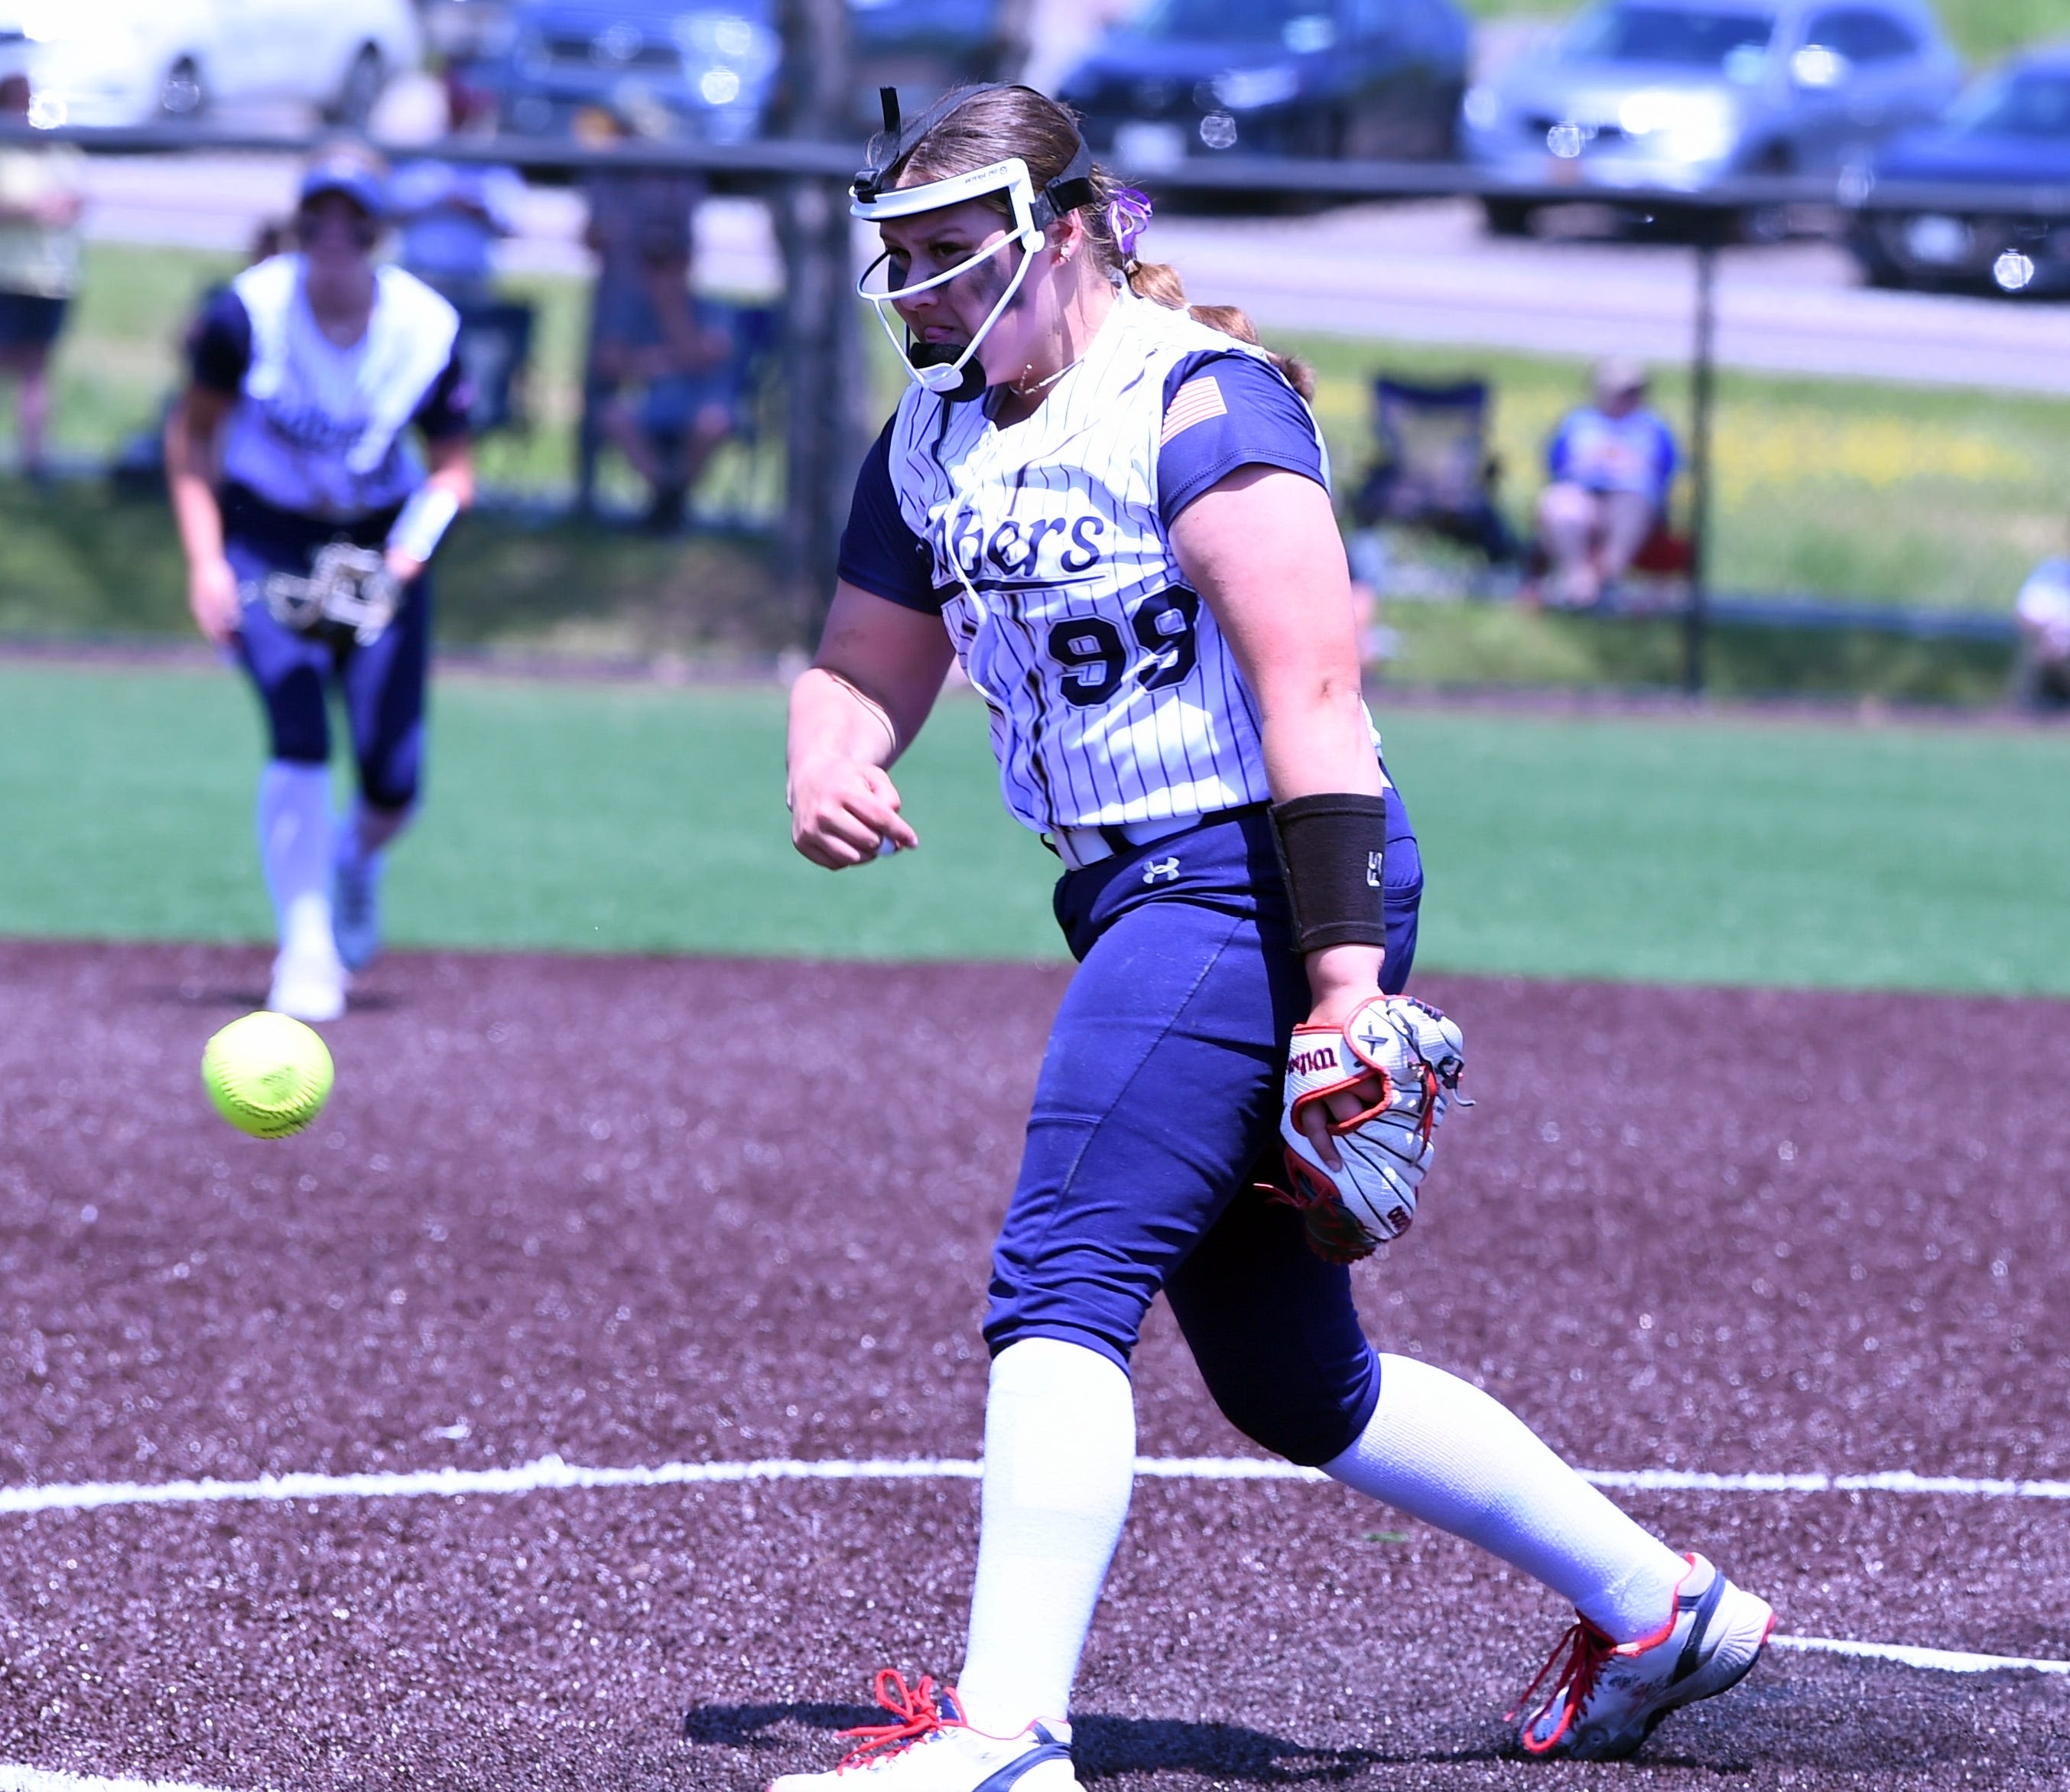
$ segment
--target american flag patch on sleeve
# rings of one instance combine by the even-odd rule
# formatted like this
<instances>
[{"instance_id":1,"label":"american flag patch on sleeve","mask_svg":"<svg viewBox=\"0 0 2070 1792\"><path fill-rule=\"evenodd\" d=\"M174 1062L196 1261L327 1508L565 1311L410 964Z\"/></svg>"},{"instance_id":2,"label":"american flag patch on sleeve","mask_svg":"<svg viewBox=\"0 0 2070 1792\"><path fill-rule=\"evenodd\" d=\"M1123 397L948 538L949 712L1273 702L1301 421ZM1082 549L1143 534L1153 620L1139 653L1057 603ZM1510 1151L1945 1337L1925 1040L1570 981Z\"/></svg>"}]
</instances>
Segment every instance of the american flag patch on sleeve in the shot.
<instances>
[{"instance_id":1,"label":"american flag patch on sleeve","mask_svg":"<svg viewBox=\"0 0 2070 1792\"><path fill-rule=\"evenodd\" d=\"M1160 444L1169 443L1177 434L1197 423L1229 414L1217 379L1205 374L1188 381L1176 395L1166 411Z\"/></svg>"}]
</instances>

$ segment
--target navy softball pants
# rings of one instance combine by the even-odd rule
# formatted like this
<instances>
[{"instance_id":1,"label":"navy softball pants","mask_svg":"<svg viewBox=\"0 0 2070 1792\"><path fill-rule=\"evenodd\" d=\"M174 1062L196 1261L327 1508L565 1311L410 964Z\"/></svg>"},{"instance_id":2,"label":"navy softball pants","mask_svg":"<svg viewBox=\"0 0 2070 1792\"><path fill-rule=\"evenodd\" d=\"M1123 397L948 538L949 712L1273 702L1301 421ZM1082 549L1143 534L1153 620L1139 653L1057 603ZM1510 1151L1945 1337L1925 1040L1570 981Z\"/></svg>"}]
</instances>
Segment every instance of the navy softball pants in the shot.
<instances>
[{"instance_id":1,"label":"navy softball pants","mask_svg":"<svg viewBox=\"0 0 2070 1792\"><path fill-rule=\"evenodd\" d=\"M993 1353L1029 1336L1066 1340L1098 1352L1126 1369L1150 1302L1164 1291L1212 1394L1232 1424L1274 1453L1312 1467L1338 1456L1364 1429L1378 1397L1379 1366L1356 1316L1348 1270L1313 1254L1299 1214L1255 1193L1253 1179L1274 1165L1288 1038L1311 1004L1266 813L1260 805L1066 875L1057 886L1056 913L1080 966L1060 1007L1037 1083L1021 1174L995 1253L986 1340ZM1389 793L1385 986L1399 992L1413 960L1422 873L1415 839L1397 793Z\"/></svg>"},{"instance_id":2,"label":"navy softball pants","mask_svg":"<svg viewBox=\"0 0 2070 1792\"><path fill-rule=\"evenodd\" d=\"M430 628L429 575L421 575L408 587L392 622L372 644L362 646L287 628L275 617L260 592L266 575L278 570L306 576L314 550L332 536L318 526L301 538L284 531L242 532L233 528L226 540L226 554L238 579L243 601L236 645L240 661L254 683L266 717L273 759L313 764L328 763L331 746L326 691L333 681L342 693L362 793L370 805L391 811L408 807L416 797L420 781Z\"/></svg>"}]
</instances>

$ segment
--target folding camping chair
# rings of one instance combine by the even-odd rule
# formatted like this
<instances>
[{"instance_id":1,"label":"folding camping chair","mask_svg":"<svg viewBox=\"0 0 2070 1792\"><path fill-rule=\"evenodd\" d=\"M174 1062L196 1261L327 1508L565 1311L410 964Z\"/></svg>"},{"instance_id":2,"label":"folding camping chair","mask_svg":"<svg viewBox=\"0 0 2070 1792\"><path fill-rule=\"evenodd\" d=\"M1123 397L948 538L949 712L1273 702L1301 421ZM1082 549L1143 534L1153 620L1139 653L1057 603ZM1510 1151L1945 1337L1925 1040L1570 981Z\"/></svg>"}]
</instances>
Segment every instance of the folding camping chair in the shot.
<instances>
[{"instance_id":1,"label":"folding camping chair","mask_svg":"<svg viewBox=\"0 0 2070 1792\"><path fill-rule=\"evenodd\" d=\"M1391 523L1425 529L1481 551L1491 565L1512 565L1520 556L1520 545L1494 500L1501 466L1489 443L1491 389L1485 380L1470 378L1443 384L1422 384L1380 374L1372 382L1377 455L1352 499L1352 518L1364 527Z\"/></svg>"}]
</instances>

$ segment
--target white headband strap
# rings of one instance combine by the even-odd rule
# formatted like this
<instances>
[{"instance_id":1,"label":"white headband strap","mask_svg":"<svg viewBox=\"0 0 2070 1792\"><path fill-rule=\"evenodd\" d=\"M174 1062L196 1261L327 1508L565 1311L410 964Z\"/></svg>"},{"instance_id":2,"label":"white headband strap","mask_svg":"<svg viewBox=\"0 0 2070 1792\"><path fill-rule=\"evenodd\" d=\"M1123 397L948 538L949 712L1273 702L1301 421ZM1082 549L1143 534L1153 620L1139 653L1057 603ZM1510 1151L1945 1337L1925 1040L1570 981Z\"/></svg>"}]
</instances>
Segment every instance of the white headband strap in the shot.
<instances>
[{"instance_id":1,"label":"white headband strap","mask_svg":"<svg viewBox=\"0 0 2070 1792\"><path fill-rule=\"evenodd\" d=\"M886 189L869 198L853 198L850 208L853 216L873 222L917 215L1004 191L1012 205L1017 227L1023 232L1033 226L1033 194L1031 178L1025 161L1017 156L970 172L914 186Z\"/></svg>"}]
</instances>

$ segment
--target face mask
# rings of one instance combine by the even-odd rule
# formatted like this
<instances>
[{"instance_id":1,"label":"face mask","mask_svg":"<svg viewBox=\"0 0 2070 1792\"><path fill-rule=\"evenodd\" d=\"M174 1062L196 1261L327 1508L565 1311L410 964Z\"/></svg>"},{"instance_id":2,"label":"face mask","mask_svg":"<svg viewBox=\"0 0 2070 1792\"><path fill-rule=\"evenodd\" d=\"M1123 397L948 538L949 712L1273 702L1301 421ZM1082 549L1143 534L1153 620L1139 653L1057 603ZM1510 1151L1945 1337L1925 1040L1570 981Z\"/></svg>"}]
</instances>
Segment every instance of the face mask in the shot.
<instances>
[{"instance_id":1,"label":"face mask","mask_svg":"<svg viewBox=\"0 0 2070 1792\"><path fill-rule=\"evenodd\" d=\"M917 215L972 200L1002 195L1008 200L1011 224L1004 235L951 269L908 287L873 293L867 285L871 274L889 256L873 264L857 287L858 295L871 304L914 382L953 403L980 396L988 382L976 356L984 342L1021 288L1033 255L1043 246L1045 227L1062 214L1092 200L1091 158L1082 141L1065 172L1037 194L1025 162L1018 156L942 180L905 188L886 184L935 125L987 87L959 92L931 108L910 127L901 126L895 89L882 89L886 130L871 145L872 166L855 177L851 215L873 223ZM1005 288L968 345L913 344L890 313L894 303L957 279L1016 243L1021 249L1020 260Z\"/></svg>"},{"instance_id":2,"label":"face mask","mask_svg":"<svg viewBox=\"0 0 2070 1792\"><path fill-rule=\"evenodd\" d=\"M873 262L857 285L857 294L871 305L914 381L931 392L956 400L978 396L986 387L984 370L975 358L988 335L1013 301L1025 280L1032 255L1044 244L1043 231L1033 223L1032 192L1025 162L1015 158L948 180L893 190L871 202L856 201L851 211L874 221L912 216L1004 192L1012 210L1012 222L1006 233L943 272L906 286L872 292L870 277L890 259L889 250ZM946 285L1017 244L1020 260L999 299L960 352L950 344L914 344L893 313L896 303Z\"/></svg>"},{"instance_id":3,"label":"face mask","mask_svg":"<svg viewBox=\"0 0 2070 1792\"><path fill-rule=\"evenodd\" d=\"M1024 163L1017 158L951 180L894 191L871 206L869 215L876 219L914 215L1004 192L1013 209L1013 223L1005 233L947 270L909 285L872 292L870 278L891 259L888 250L873 262L857 285L857 294L871 304L882 327L901 354L910 378L929 391L957 400L976 397L986 388L984 369L976 358L983 342L1015 298L1025 279L1033 253L1044 244L1043 232L1032 223L1029 177ZM959 279L1017 244L1019 260L998 300L961 350L950 344L914 344L893 313L897 304Z\"/></svg>"}]
</instances>

